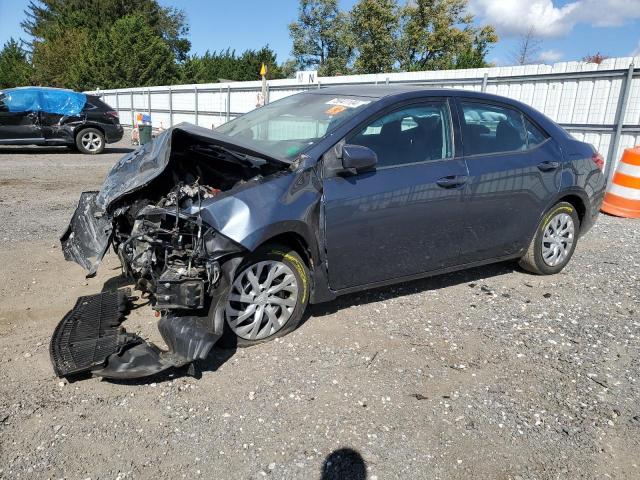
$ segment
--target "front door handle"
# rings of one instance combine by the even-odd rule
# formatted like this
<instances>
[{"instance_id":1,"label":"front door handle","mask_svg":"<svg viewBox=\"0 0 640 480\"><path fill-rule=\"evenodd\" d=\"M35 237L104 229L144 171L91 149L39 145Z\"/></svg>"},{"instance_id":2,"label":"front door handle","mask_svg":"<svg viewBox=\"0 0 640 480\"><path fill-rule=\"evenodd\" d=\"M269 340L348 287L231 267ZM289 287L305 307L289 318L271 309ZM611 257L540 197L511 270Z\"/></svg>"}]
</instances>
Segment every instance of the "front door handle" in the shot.
<instances>
[{"instance_id":1,"label":"front door handle","mask_svg":"<svg viewBox=\"0 0 640 480\"><path fill-rule=\"evenodd\" d=\"M549 161L545 161L543 162L542 162L537 165L538 169L544 172L549 171L555 170L559 168L560 164L559 162Z\"/></svg>"},{"instance_id":2,"label":"front door handle","mask_svg":"<svg viewBox=\"0 0 640 480\"><path fill-rule=\"evenodd\" d=\"M443 188L453 188L458 187L464 185L467 181L467 176L461 175L450 175L452 176L447 176L439 178L436 182L437 185Z\"/></svg>"}]
</instances>

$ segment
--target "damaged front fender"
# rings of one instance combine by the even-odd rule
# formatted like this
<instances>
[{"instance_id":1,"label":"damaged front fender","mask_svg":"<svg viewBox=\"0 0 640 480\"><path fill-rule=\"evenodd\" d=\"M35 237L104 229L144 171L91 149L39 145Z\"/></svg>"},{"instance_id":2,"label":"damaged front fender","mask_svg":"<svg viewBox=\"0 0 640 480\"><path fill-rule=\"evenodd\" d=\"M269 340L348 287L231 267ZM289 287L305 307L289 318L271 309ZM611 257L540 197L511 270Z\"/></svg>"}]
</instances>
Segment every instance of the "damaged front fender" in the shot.
<instances>
[{"instance_id":1,"label":"damaged front fender","mask_svg":"<svg viewBox=\"0 0 640 480\"><path fill-rule=\"evenodd\" d=\"M87 277L94 276L109 246L113 229L111 217L105 214L95 203L99 192L91 191L82 193L69 225L60 238L63 253L65 260L76 262L88 271Z\"/></svg>"}]
</instances>

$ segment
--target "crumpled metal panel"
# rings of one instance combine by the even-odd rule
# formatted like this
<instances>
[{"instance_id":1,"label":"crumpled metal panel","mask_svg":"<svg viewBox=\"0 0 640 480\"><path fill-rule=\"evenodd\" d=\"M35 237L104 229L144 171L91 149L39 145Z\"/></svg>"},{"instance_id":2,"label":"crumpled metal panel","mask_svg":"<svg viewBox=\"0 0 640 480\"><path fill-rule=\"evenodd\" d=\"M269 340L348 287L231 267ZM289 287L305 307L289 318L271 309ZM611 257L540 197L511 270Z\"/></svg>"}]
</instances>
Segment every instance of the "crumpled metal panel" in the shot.
<instances>
[{"instance_id":1,"label":"crumpled metal panel","mask_svg":"<svg viewBox=\"0 0 640 480\"><path fill-rule=\"evenodd\" d=\"M309 241L314 234L308 226L317 224L308 219L315 214L315 206L319 198L319 187L313 183L315 176L307 172L294 172L286 169L287 163L230 143L228 136L186 123L166 130L152 142L121 158L107 176L99 193L92 192L90 198L83 195L69 227L61 239L66 259L75 261L89 271L89 276L94 274L108 246L111 236L111 221L116 210L124 197L147 186L167 168L177 135L185 135L179 142L188 142L190 138L224 146L239 152L256 155L283 166L283 172L264 179L246 182L230 195L222 194L202 202L202 217L205 222L223 235L251 251L262 239L284 232L297 232ZM198 207L187 213L196 214Z\"/></svg>"},{"instance_id":2,"label":"crumpled metal panel","mask_svg":"<svg viewBox=\"0 0 640 480\"><path fill-rule=\"evenodd\" d=\"M65 260L76 262L88 271L87 277L95 275L98 267L108 247L111 238L112 228L111 218L103 213L96 205L96 198L99 192L82 192L78 205L66 230L62 235L60 239Z\"/></svg>"},{"instance_id":3,"label":"crumpled metal panel","mask_svg":"<svg viewBox=\"0 0 640 480\"><path fill-rule=\"evenodd\" d=\"M114 166L107 176L104 182L96 203L104 210L108 210L110 205L124 196L145 186L164 171L168 164L170 159L172 144L176 135L185 135L197 140L228 147L244 153L256 154L265 159L282 163L276 159L269 158L259 153L242 148L230 142L227 136L205 128L186 123L181 123L162 132L151 142L121 158Z\"/></svg>"}]
</instances>

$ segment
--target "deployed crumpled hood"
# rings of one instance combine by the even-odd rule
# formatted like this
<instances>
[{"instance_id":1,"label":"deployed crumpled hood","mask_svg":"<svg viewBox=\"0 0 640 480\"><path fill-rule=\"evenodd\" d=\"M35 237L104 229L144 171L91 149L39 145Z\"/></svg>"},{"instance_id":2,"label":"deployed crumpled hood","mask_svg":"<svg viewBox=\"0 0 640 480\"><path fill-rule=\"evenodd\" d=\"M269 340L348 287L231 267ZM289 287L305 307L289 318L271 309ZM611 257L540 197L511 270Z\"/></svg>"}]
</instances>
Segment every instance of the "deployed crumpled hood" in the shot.
<instances>
[{"instance_id":1,"label":"deployed crumpled hood","mask_svg":"<svg viewBox=\"0 0 640 480\"><path fill-rule=\"evenodd\" d=\"M151 142L123 157L117 162L107 176L96 200L97 206L106 211L112 203L127 194L142 188L163 172L169 163L172 146L172 140L176 132L185 133L197 140L207 143L221 145L239 152L261 157L268 161L283 163L283 161L266 156L262 153L230 142L230 137L216 132L212 130L187 123L182 123L164 131Z\"/></svg>"},{"instance_id":2,"label":"deployed crumpled hood","mask_svg":"<svg viewBox=\"0 0 640 480\"><path fill-rule=\"evenodd\" d=\"M172 149L172 141L177 133L186 134L196 141L220 145L238 152L259 157L267 161L283 164L287 163L234 143L229 143L230 137L205 128L186 123L182 123L161 133L151 142L121 158L107 175L100 192L83 192L69 225L61 237L62 249L66 260L76 262L88 271L88 276L94 275L109 245L112 232L112 205L121 198L146 186L166 169L170 160Z\"/></svg>"}]
</instances>

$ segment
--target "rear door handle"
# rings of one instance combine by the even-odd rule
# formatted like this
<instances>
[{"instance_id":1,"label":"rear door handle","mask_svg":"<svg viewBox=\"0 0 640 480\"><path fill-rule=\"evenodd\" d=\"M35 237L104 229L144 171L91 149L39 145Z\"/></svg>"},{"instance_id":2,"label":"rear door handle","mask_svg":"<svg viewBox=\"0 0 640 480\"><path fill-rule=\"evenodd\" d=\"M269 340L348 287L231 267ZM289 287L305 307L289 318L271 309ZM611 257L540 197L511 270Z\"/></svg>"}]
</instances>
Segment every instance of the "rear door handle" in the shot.
<instances>
[{"instance_id":1,"label":"rear door handle","mask_svg":"<svg viewBox=\"0 0 640 480\"><path fill-rule=\"evenodd\" d=\"M540 162L537 166L539 170L544 171L550 171L555 170L559 168L560 164L559 162L549 161Z\"/></svg>"},{"instance_id":2,"label":"rear door handle","mask_svg":"<svg viewBox=\"0 0 640 480\"><path fill-rule=\"evenodd\" d=\"M464 185L467 181L467 177L462 175L450 175L452 176L447 176L439 178L436 182L437 185L443 188L453 188Z\"/></svg>"}]
</instances>

